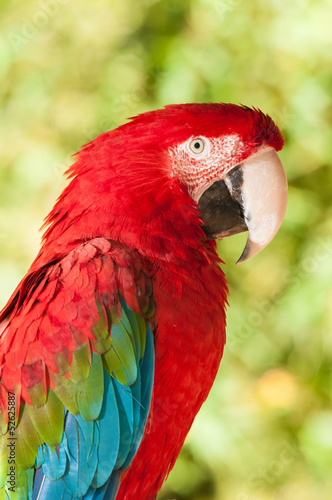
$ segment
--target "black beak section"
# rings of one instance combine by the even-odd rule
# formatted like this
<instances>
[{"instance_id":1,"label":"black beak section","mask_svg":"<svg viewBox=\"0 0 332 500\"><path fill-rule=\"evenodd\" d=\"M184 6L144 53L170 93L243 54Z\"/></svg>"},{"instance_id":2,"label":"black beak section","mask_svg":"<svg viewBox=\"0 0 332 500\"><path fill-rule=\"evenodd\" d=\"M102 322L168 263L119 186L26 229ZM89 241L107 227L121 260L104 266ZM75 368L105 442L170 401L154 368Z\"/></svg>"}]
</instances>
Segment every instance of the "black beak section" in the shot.
<instances>
[{"instance_id":1,"label":"black beak section","mask_svg":"<svg viewBox=\"0 0 332 500\"><path fill-rule=\"evenodd\" d=\"M218 239L249 230L248 239L244 250L238 262L242 262L250 258L266 247L276 234L279 229L285 214L287 203L287 179L281 162L275 150L271 147L263 146L241 163L223 175L207 188L198 201L203 223L203 229L208 239Z\"/></svg>"},{"instance_id":2,"label":"black beak section","mask_svg":"<svg viewBox=\"0 0 332 500\"><path fill-rule=\"evenodd\" d=\"M243 177L241 169L239 165L230 172L227 178L227 184L231 186L232 197L225 182L221 180L214 182L203 194L199 200L199 205L201 213L201 220L204 222L203 229L208 239L222 238L243 232L248 230L244 219L243 202L241 192L243 181Z\"/></svg>"}]
</instances>

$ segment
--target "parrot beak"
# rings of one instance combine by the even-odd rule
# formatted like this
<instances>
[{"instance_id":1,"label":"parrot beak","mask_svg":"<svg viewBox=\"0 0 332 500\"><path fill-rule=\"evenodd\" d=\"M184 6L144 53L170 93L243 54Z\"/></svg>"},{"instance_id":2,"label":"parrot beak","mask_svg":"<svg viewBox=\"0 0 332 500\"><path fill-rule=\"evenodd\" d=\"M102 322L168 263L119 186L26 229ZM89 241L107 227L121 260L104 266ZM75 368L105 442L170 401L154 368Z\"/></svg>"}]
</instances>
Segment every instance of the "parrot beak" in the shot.
<instances>
[{"instance_id":1,"label":"parrot beak","mask_svg":"<svg viewBox=\"0 0 332 500\"><path fill-rule=\"evenodd\" d=\"M287 207L287 179L281 162L274 148L270 147L264 147L225 174L223 178L213 183L202 195L198 202L202 215L203 229L208 239L219 239L248 230L249 234L245 248L237 264L245 261L252 257L268 245L280 228Z\"/></svg>"}]
</instances>

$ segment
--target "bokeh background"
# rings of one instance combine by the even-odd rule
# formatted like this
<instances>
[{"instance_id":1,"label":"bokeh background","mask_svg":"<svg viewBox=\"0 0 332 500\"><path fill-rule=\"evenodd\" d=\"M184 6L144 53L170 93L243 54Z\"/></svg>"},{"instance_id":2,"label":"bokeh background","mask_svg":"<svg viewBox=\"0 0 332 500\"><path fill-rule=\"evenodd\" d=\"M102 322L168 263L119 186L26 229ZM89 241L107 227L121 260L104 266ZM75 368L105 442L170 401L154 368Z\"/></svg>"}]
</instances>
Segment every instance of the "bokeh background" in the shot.
<instances>
[{"instance_id":1,"label":"bokeh background","mask_svg":"<svg viewBox=\"0 0 332 500\"><path fill-rule=\"evenodd\" d=\"M66 183L62 175L71 162L71 155L98 134L122 124L128 117L169 103L219 101L241 103L261 108L275 119L285 135L286 145L281 155L289 180L289 202L286 217L279 234L264 252L242 266L234 266L244 246L245 234L221 242L220 247L230 287L227 346L219 374L211 394L195 422L182 453L158 499L195 500L330 500L332 496L332 410L331 406L332 320L332 113L331 100L332 78L332 5L330 0L185 0L113 0L39 0L0 0L0 306L4 304L36 254L40 242L39 226Z\"/></svg>"}]
</instances>

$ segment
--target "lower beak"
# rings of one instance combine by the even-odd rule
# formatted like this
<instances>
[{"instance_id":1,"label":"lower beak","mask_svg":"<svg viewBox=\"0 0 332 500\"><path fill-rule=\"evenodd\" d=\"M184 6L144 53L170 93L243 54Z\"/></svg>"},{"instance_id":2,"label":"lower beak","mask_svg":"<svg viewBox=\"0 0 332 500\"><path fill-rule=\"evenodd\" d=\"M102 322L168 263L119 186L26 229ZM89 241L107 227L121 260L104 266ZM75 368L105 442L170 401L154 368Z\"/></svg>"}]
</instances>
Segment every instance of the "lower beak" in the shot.
<instances>
[{"instance_id":1,"label":"lower beak","mask_svg":"<svg viewBox=\"0 0 332 500\"><path fill-rule=\"evenodd\" d=\"M250 258L266 247L276 234L279 229L285 214L287 203L287 179L281 162L275 150L267 146L251 156L228 172L223 178L213 183L202 195L198 202L202 214L201 218L204 224L203 229L208 239L219 239L248 230L249 234L245 248L237 263L241 263Z\"/></svg>"}]
</instances>

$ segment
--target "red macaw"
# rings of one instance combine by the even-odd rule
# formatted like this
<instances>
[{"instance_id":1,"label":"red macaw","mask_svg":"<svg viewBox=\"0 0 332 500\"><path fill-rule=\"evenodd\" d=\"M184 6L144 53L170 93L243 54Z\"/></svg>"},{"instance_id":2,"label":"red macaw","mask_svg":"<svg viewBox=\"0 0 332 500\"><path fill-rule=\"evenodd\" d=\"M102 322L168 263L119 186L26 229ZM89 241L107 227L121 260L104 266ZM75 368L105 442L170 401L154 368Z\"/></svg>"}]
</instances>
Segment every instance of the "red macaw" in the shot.
<instances>
[{"instance_id":1,"label":"red macaw","mask_svg":"<svg viewBox=\"0 0 332 500\"><path fill-rule=\"evenodd\" d=\"M282 135L272 119L258 110L230 104L187 104L173 105L137 116L128 123L98 137L79 152L69 172L70 182L48 216L40 252L0 315L1 403L0 498L19 499L83 499L153 500L175 462L194 419L211 388L222 356L225 340L225 305L227 301L227 285L216 250L215 240L249 229L248 240L240 261L247 259L267 245L278 231L285 212L287 196L287 183L284 171L276 152L283 147Z\"/></svg>"}]
</instances>

